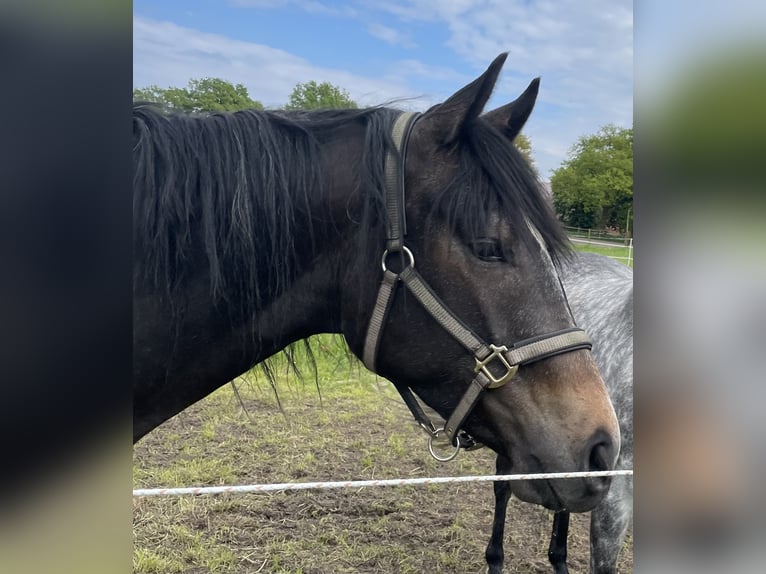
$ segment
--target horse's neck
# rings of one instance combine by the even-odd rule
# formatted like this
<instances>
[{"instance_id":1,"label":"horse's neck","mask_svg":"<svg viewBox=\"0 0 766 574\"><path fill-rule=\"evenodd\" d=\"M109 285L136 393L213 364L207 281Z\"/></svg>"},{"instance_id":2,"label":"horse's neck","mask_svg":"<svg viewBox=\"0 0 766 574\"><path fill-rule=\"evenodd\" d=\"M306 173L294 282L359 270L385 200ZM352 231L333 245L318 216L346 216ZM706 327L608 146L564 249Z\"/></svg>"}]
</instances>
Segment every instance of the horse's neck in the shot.
<instances>
[{"instance_id":1,"label":"horse's neck","mask_svg":"<svg viewBox=\"0 0 766 574\"><path fill-rule=\"evenodd\" d=\"M258 311L252 326L260 341L257 351L256 361L263 360L291 343L317 333L330 332L339 332L340 318L339 304L328 257L320 257L312 268L298 277L288 290Z\"/></svg>"},{"instance_id":2,"label":"horse's neck","mask_svg":"<svg viewBox=\"0 0 766 574\"><path fill-rule=\"evenodd\" d=\"M315 333L337 331L339 313L336 309L338 298L333 296L332 274L328 268L317 266L299 277L288 290L256 311L250 321L231 320L220 306L212 306L209 300L209 284L204 280L193 282L187 294L186 309L177 325L160 296L138 297L134 302L134 315L137 327L134 331L134 348L140 360L134 361L134 441L162 422L292 343Z\"/></svg>"},{"instance_id":3,"label":"horse's neck","mask_svg":"<svg viewBox=\"0 0 766 574\"><path fill-rule=\"evenodd\" d=\"M350 126L346 137L336 137L320 146L319 153L312 159L318 163L314 167L323 179L321 185L310 185L313 192L307 196L309 204L296 209L291 213L293 234L291 261L274 261L276 268L292 269L280 282L278 289L274 291L269 283L242 329L242 335L257 343L253 360L258 363L291 343L317 333L340 332L340 267L349 265L355 247L348 237L355 235L354 226L358 226L366 197L359 189L362 149L363 133L355 133L359 126ZM300 190L290 190L292 197L301 197ZM262 269L258 272L267 274L272 270Z\"/></svg>"}]
</instances>

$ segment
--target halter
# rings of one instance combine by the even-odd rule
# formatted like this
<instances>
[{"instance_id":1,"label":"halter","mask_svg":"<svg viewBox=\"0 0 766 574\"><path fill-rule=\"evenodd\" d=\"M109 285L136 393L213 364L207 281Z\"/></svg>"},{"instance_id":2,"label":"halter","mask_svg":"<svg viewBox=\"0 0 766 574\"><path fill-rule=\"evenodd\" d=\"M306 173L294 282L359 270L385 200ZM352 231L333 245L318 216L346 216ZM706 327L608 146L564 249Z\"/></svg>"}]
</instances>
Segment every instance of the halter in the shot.
<instances>
[{"instance_id":1,"label":"halter","mask_svg":"<svg viewBox=\"0 0 766 574\"><path fill-rule=\"evenodd\" d=\"M401 113L395 122L391 133L395 148L387 153L385 167L385 202L387 217L387 244L382 256L383 277L367 332L362 361L374 373L383 328L399 283L403 283L433 318L475 357L475 376L444 426L436 427L425 414L411 388L395 385L417 421L429 436L428 447L432 456L442 462L452 460L462 447L469 450L483 446L460 428L478 402L485 390L498 388L509 382L521 366L570 351L593 348L589 339L582 329L574 327L519 341L509 348L504 345L487 344L459 319L437 296L415 268L415 255L405 246L406 224L404 193L405 189L405 162L407 147L412 129L420 114L412 113ZM445 457L434 452L433 441L444 433L455 450ZM387 261L393 254L399 254L404 262L404 269L397 273L388 268Z\"/></svg>"}]
</instances>

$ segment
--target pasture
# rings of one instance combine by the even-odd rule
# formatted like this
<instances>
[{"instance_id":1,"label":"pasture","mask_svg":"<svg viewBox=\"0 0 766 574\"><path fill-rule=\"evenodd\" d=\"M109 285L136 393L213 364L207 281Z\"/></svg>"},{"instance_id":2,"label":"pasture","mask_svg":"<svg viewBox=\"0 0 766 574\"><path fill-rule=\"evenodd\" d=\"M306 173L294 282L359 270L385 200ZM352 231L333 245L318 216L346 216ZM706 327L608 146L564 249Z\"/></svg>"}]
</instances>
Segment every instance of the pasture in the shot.
<instances>
[{"instance_id":1,"label":"pasture","mask_svg":"<svg viewBox=\"0 0 766 574\"><path fill-rule=\"evenodd\" d=\"M340 337L321 336L312 338L317 376L315 380L307 353L299 346L294 357L299 378L282 355L270 364L279 399L259 367L172 418L136 444L134 452L134 488L140 488L492 474L495 456L487 449L461 453L453 463L437 463L427 452L426 439L390 383L370 373L348 354ZM486 573L484 550L491 530L493 496L491 483L460 484L203 496L134 498L134 538L133 569L136 574L271 573ZM547 557L551 512L512 499L506 533L506 572L550 573ZM572 515L568 560L571 573L587 572L588 514ZM632 572L632 531L620 559L620 572Z\"/></svg>"},{"instance_id":2,"label":"pasture","mask_svg":"<svg viewBox=\"0 0 766 574\"><path fill-rule=\"evenodd\" d=\"M626 246L608 246L578 243L573 243L574 248L578 251L582 252L595 253L613 258L622 263L628 265L632 268L634 265L635 250Z\"/></svg>"}]
</instances>

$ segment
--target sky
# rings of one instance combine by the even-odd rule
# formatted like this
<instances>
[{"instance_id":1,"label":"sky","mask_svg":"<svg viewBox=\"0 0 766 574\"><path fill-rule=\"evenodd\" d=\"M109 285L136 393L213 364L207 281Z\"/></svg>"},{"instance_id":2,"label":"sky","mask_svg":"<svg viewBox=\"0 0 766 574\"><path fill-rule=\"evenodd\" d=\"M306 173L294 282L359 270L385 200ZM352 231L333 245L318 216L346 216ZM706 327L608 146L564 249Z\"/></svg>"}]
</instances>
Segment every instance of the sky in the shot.
<instances>
[{"instance_id":1,"label":"sky","mask_svg":"<svg viewBox=\"0 0 766 574\"><path fill-rule=\"evenodd\" d=\"M523 132L531 139L534 160L543 181L567 159L569 150L579 137L592 134L608 123L627 128L633 125L633 4L631 0L395 0L380 2L364 0L166 0L162 1L134 0L133 86L183 87L193 78L216 77L245 85L251 97L269 107L284 106L297 82L328 81L348 91L352 99L363 106L389 103L404 110L422 111L443 100L481 74L499 53L510 53L487 110L514 100L536 76L542 79L536 108Z\"/></svg>"}]
</instances>

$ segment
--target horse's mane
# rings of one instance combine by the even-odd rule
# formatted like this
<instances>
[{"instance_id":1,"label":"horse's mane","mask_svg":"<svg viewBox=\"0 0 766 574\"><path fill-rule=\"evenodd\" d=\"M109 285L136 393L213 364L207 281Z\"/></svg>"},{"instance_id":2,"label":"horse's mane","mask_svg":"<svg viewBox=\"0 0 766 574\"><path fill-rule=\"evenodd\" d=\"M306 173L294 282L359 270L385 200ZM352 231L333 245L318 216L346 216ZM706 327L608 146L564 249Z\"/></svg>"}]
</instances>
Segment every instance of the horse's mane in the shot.
<instances>
[{"instance_id":1,"label":"horse's mane","mask_svg":"<svg viewBox=\"0 0 766 574\"><path fill-rule=\"evenodd\" d=\"M137 278L169 293L186 278L186 260L193 248L203 249L207 257L213 298L238 302L252 312L264 297L272 297L288 287L298 270L295 255L301 247L313 249L316 229L309 215L326 191L319 163L320 148L334 131L356 123L365 129L365 166L360 175L360 189L371 191L371 209L365 209L365 219L373 220L382 205L383 159L391 142L387 131L397 112L380 108L315 112L291 112L248 110L200 115L170 112L152 104L136 103L133 109L134 141L134 243ZM370 230L369 220L361 229Z\"/></svg>"},{"instance_id":2,"label":"horse's mane","mask_svg":"<svg viewBox=\"0 0 766 574\"><path fill-rule=\"evenodd\" d=\"M390 130L398 112L388 108L300 112L250 110L200 115L169 112L151 104L135 103L133 109L134 143L134 244L137 280L146 281L169 293L187 278L186 259L193 249L202 249L206 254L213 298L243 305L239 311L252 315L264 297L272 297L287 288L299 270L295 253L313 249L319 223L309 217L312 208L327 191L320 169L319 153L337 131L357 125L364 132L363 155L356 193L367 195L359 227L360 254L383 248L383 221L384 157L392 145ZM435 206L445 210L449 221L475 238L483 235L491 208L500 208L517 229L526 229L526 219L536 227L554 254L566 254L569 244L530 166L507 137L481 119L469 123L461 134L461 166L456 180L441 193ZM530 233L518 234L532 242Z\"/></svg>"}]
</instances>

